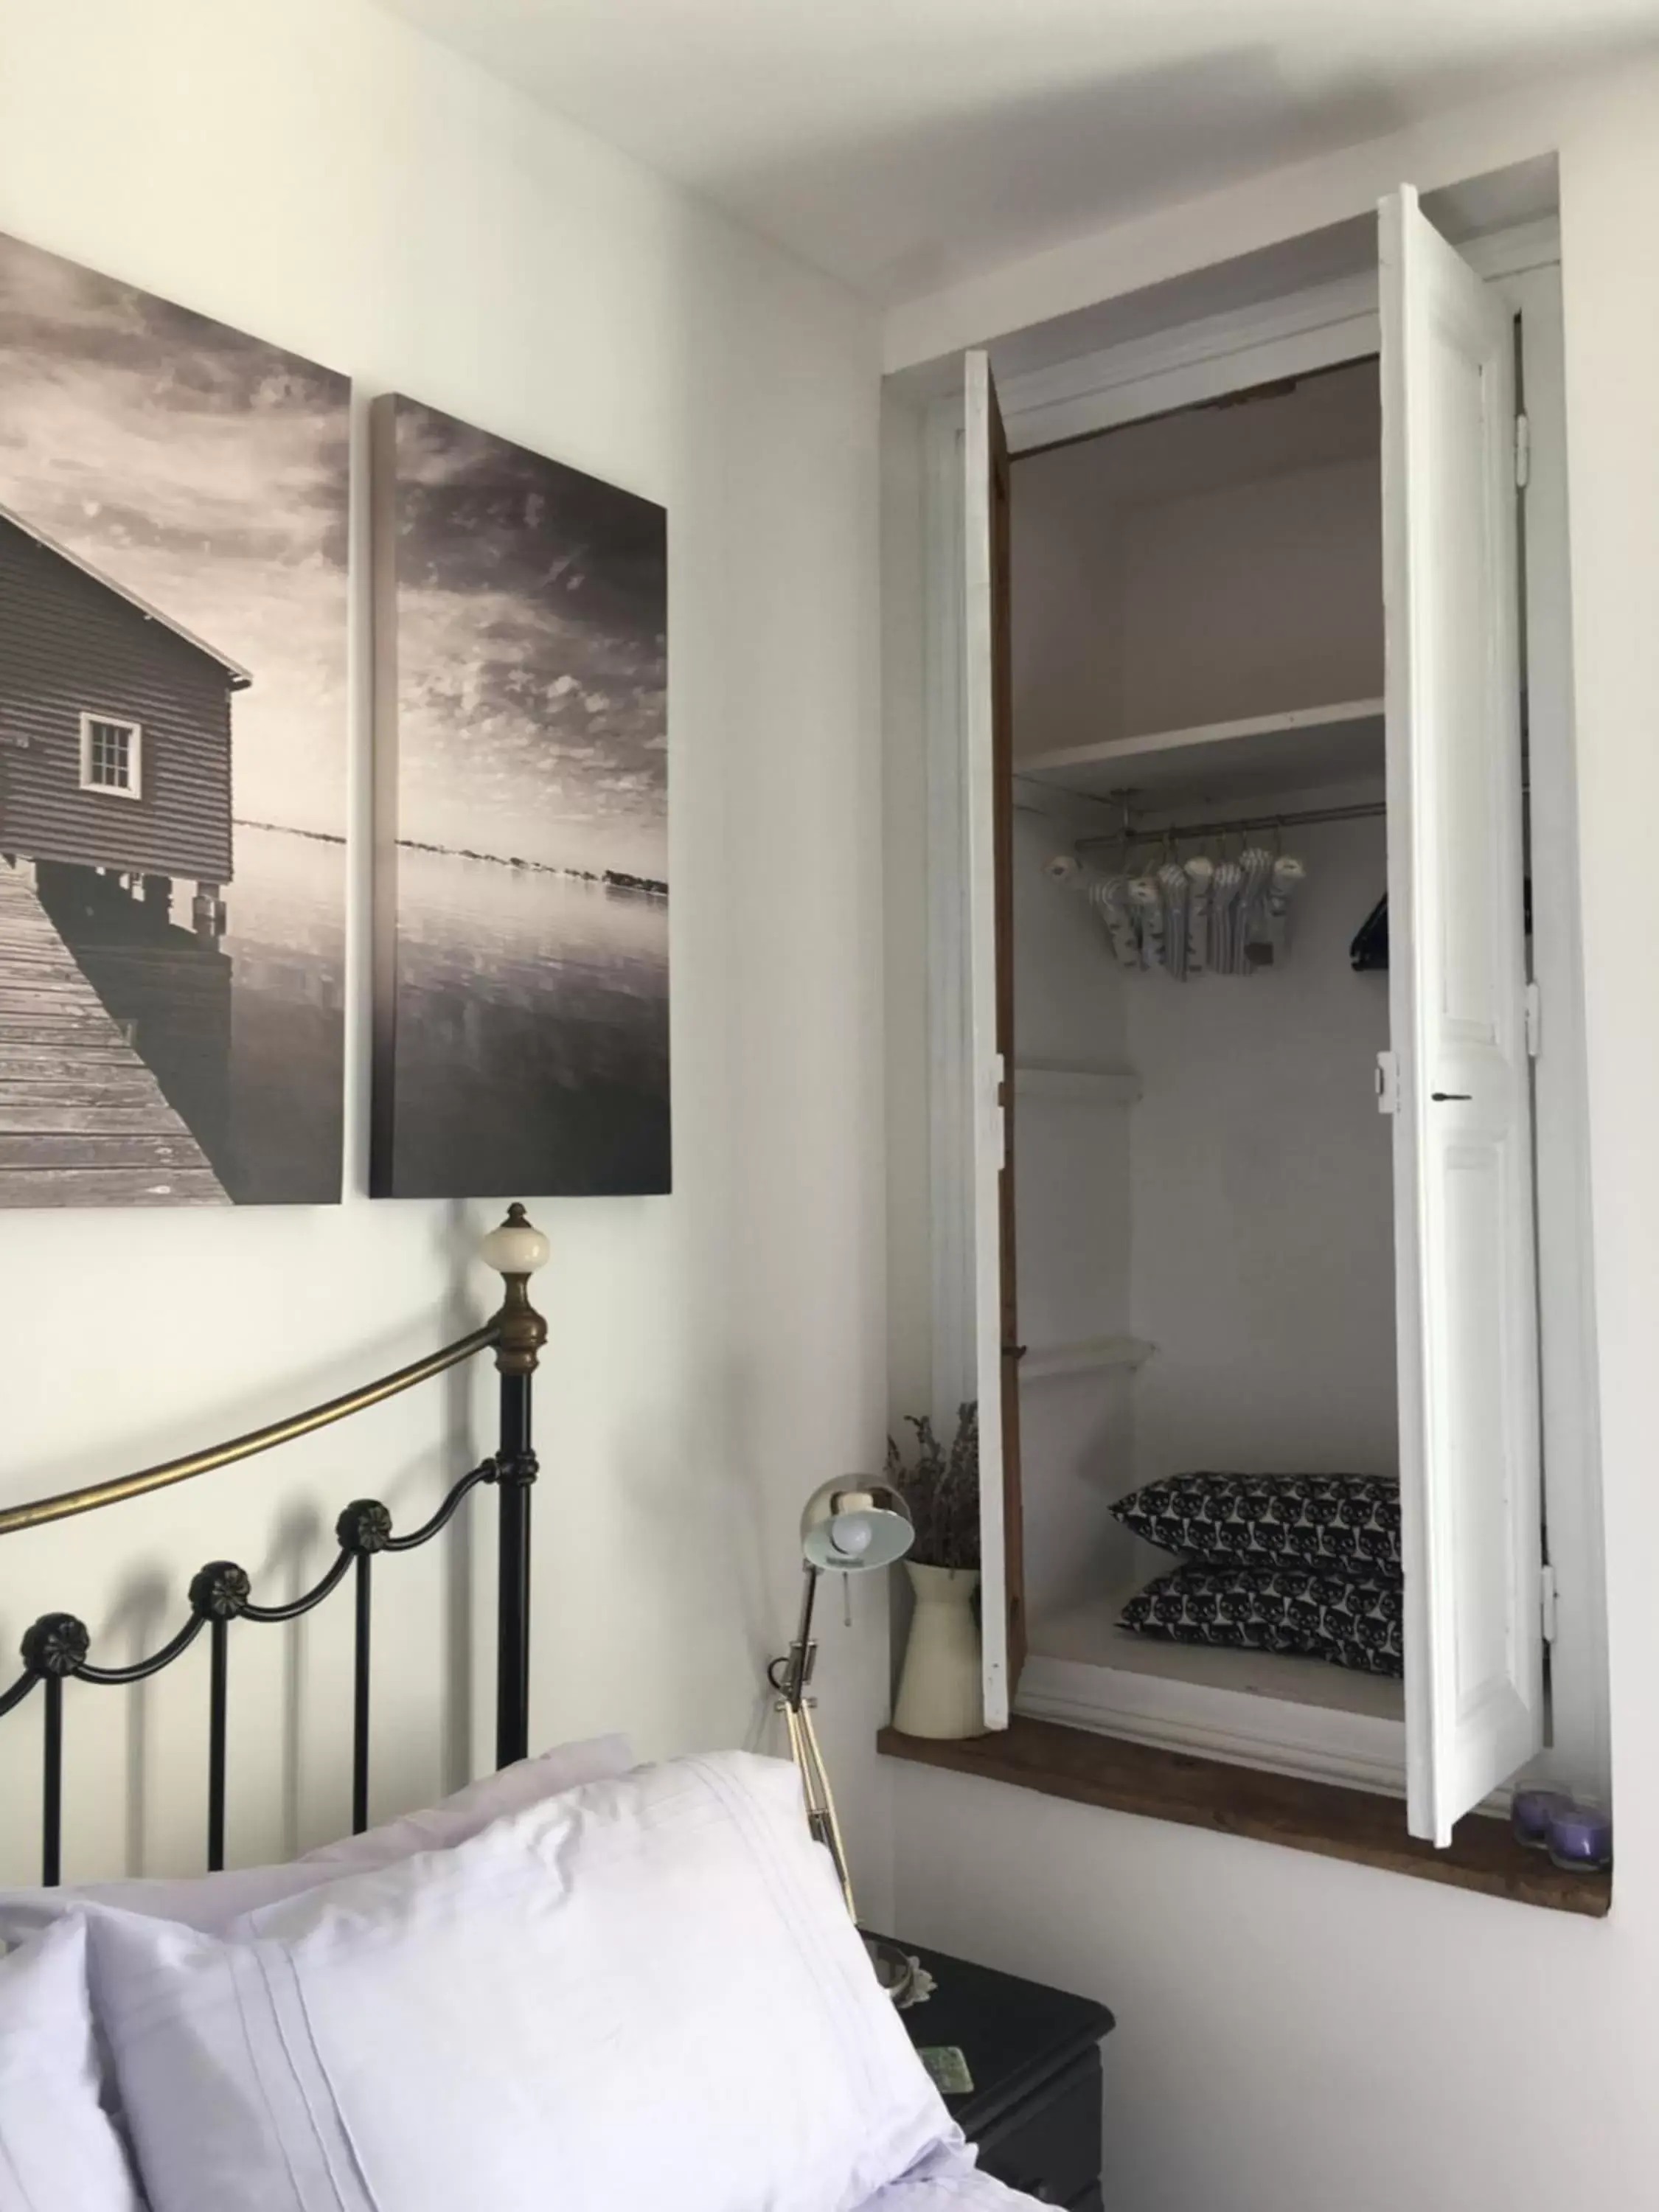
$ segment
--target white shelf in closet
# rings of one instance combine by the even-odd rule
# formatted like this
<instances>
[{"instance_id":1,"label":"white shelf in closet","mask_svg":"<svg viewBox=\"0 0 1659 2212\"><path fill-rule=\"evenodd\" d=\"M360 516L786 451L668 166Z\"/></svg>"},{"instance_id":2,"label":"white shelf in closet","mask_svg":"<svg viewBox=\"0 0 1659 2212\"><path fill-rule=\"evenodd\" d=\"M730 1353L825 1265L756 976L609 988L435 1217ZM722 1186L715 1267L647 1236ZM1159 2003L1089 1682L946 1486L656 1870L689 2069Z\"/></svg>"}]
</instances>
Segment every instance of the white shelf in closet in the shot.
<instances>
[{"instance_id":1,"label":"white shelf in closet","mask_svg":"<svg viewBox=\"0 0 1659 2212\"><path fill-rule=\"evenodd\" d=\"M1141 1079L1131 1070L1099 1068L1075 1063L1035 1061L1016 1064L1015 1085L1017 1097L1080 1105L1131 1105L1144 1095Z\"/></svg>"},{"instance_id":2,"label":"white shelf in closet","mask_svg":"<svg viewBox=\"0 0 1659 2212\"><path fill-rule=\"evenodd\" d=\"M1159 1573L1180 1564L1173 1558L1154 1560L1149 1553L1147 1570L1135 1580L1054 1619L1031 1621L1031 1650L1048 1658L1170 1680L1194 1682L1394 1721L1403 1719L1403 1685L1398 1678L1339 1667L1315 1658L1243 1650L1218 1645L1188 1644L1134 1634L1117 1626L1118 1614L1129 1596Z\"/></svg>"},{"instance_id":3,"label":"white shelf in closet","mask_svg":"<svg viewBox=\"0 0 1659 2212\"><path fill-rule=\"evenodd\" d=\"M1020 1364L1020 1376L1023 1382L1102 1370L1137 1369L1153 1355L1155 1348L1150 1342L1129 1337L1112 1337L1051 1346L1029 1348Z\"/></svg>"},{"instance_id":4,"label":"white shelf in closet","mask_svg":"<svg viewBox=\"0 0 1659 2212\"><path fill-rule=\"evenodd\" d=\"M1352 784L1381 775L1383 769L1383 701L1371 698L1111 739L1018 757L1013 765L1018 775L1088 798L1131 793L1138 812L1272 797L1275 793Z\"/></svg>"},{"instance_id":5,"label":"white shelf in closet","mask_svg":"<svg viewBox=\"0 0 1659 2212\"><path fill-rule=\"evenodd\" d=\"M1016 1709L1022 1714L1183 1753L1402 1796L1406 1775L1403 1686L1400 1680L1342 1668L1314 1659L1169 1643L1131 1634L1115 1626L1127 1589L1108 1595L1056 1617L1033 1616Z\"/></svg>"}]
</instances>

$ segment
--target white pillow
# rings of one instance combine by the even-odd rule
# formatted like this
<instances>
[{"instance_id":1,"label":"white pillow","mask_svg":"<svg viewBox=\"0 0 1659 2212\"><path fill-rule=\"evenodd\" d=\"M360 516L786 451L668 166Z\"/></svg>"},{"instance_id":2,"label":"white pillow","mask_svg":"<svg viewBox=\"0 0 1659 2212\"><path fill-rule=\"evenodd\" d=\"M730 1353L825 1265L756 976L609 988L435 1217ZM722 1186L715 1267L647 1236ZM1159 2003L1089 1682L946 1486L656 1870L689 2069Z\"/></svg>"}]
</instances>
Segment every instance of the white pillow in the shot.
<instances>
[{"instance_id":1,"label":"white pillow","mask_svg":"<svg viewBox=\"0 0 1659 2212\"><path fill-rule=\"evenodd\" d=\"M94 2001L111 2046L142 2176L156 2212L450 2212L484 2204L501 2212L850 2212L937 2143L961 2142L847 1919L827 1854L808 1837L795 1771L783 1763L731 1753L673 1762L574 1790L507 1817L466 1844L261 1908L222 1938L109 1911L90 1912Z\"/></svg>"},{"instance_id":2,"label":"white pillow","mask_svg":"<svg viewBox=\"0 0 1659 2212\"><path fill-rule=\"evenodd\" d=\"M100 2106L86 1982L86 1924L79 1917L67 1918L0 1963L0 2212L143 2212L115 2128Z\"/></svg>"},{"instance_id":3,"label":"white pillow","mask_svg":"<svg viewBox=\"0 0 1659 2212\"><path fill-rule=\"evenodd\" d=\"M634 1760L626 1738L611 1735L558 1747L476 1780L431 1808L323 1847L295 1862L177 1879L133 1879L65 1888L0 1891L0 1946L16 1942L89 1904L98 1904L212 1932L222 1932L246 1911L337 1879L347 1871L368 1870L465 1841L507 1813L587 1782L627 1772Z\"/></svg>"},{"instance_id":4,"label":"white pillow","mask_svg":"<svg viewBox=\"0 0 1659 2212\"><path fill-rule=\"evenodd\" d=\"M911 2172L871 2198L860 2212L1038 2212L1039 2200L1006 2186L976 2168L973 2149L945 2148L930 2154Z\"/></svg>"}]
</instances>

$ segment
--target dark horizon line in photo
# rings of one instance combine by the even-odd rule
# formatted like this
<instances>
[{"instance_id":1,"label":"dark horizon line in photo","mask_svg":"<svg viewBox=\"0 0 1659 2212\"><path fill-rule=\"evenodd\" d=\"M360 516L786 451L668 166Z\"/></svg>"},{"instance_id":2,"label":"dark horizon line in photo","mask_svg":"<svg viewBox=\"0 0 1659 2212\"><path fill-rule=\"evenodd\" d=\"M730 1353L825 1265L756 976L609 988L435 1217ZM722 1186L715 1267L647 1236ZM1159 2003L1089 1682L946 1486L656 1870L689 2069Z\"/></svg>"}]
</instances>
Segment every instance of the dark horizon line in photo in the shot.
<instances>
[{"instance_id":1,"label":"dark horizon line in photo","mask_svg":"<svg viewBox=\"0 0 1659 2212\"><path fill-rule=\"evenodd\" d=\"M670 888L667 880L611 868L600 871L535 860L523 856L494 854L471 848L403 837L392 841L396 848L459 858L573 880L647 893L666 900ZM344 847L349 842L345 833L317 830L246 817L234 817L234 826Z\"/></svg>"}]
</instances>

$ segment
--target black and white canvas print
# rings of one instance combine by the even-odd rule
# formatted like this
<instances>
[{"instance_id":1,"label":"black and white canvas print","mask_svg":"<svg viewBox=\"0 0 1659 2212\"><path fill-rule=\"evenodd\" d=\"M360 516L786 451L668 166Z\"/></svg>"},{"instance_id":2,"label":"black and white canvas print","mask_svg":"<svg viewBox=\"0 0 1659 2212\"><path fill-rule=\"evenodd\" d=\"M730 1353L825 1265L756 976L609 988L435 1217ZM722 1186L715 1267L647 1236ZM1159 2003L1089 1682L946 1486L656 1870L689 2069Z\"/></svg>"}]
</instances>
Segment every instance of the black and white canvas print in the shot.
<instances>
[{"instance_id":1,"label":"black and white canvas print","mask_svg":"<svg viewBox=\"0 0 1659 2212\"><path fill-rule=\"evenodd\" d=\"M661 507L402 397L377 401L374 418L378 785L374 1190L388 1196L648 1194L670 1188L665 514Z\"/></svg>"},{"instance_id":2,"label":"black and white canvas print","mask_svg":"<svg viewBox=\"0 0 1659 2212\"><path fill-rule=\"evenodd\" d=\"M342 1132L349 386L347 380L276 347L21 242L0 236L0 1206L335 1201L339 1197Z\"/></svg>"}]
</instances>

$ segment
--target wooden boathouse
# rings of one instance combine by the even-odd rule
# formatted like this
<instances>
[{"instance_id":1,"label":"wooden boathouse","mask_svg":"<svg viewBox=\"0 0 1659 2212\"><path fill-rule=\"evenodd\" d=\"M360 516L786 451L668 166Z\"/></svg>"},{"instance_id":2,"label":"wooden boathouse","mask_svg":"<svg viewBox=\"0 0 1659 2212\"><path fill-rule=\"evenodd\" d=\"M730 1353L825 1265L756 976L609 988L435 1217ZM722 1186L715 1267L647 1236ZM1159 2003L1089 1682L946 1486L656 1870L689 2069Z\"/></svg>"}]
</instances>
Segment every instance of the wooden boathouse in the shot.
<instances>
[{"instance_id":1,"label":"wooden boathouse","mask_svg":"<svg viewBox=\"0 0 1659 2212\"><path fill-rule=\"evenodd\" d=\"M0 509L0 1205L225 1203L227 1194L178 1108L178 1096L201 1089L189 1068L165 1088L146 1053L145 1026L121 1000L122 980L137 967L191 963L191 991L213 1006L228 1049L228 963L215 941L224 926L223 888L232 877L232 699L252 681L246 671L3 506ZM192 933L170 923L174 884L192 884Z\"/></svg>"},{"instance_id":2,"label":"wooden boathouse","mask_svg":"<svg viewBox=\"0 0 1659 2212\"><path fill-rule=\"evenodd\" d=\"M217 891L232 876L231 700L252 681L246 671L0 507L0 849L14 855L192 881Z\"/></svg>"}]
</instances>

